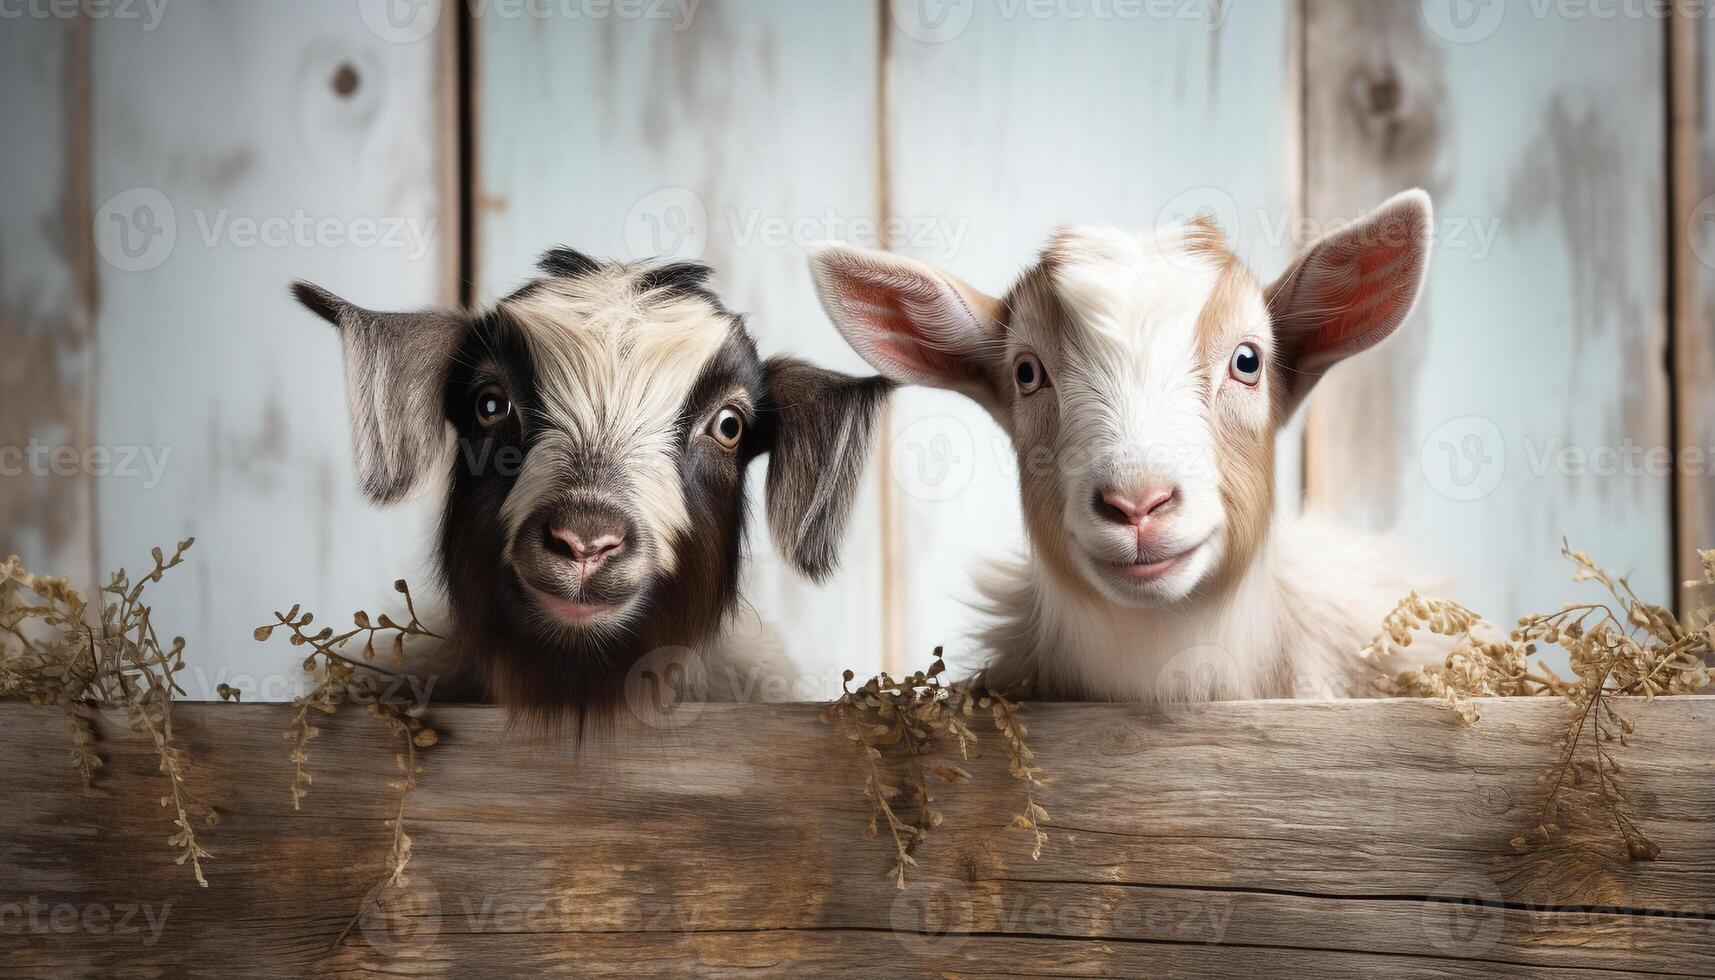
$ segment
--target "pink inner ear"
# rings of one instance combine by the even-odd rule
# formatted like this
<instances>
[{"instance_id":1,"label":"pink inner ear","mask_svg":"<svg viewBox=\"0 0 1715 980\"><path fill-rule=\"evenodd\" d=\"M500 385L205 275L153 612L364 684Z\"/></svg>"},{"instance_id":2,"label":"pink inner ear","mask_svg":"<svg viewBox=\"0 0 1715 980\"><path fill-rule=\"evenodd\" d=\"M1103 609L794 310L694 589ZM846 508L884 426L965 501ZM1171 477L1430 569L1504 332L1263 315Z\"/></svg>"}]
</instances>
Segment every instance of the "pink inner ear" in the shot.
<instances>
[{"instance_id":1,"label":"pink inner ear","mask_svg":"<svg viewBox=\"0 0 1715 980\"><path fill-rule=\"evenodd\" d=\"M1317 309L1331 311L1305 345L1305 353L1319 353L1339 349L1360 340L1378 329L1390 329L1403 299L1396 270L1408 257L1408 248L1375 246L1357 249L1341 263L1345 268L1326 269L1322 274L1328 283L1316 293Z\"/></svg>"},{"instance_id":2,"label":"pink inner ear","mask_svg":"<svg viewBox=\"0 0 1715 980\"><path fill-rule=\"evenodd\" d=\"M968 367L954 354L938 344L921 329L911 314L902 291L866 280L849 281L844 290L851 306L862 311L861 315L872 333L872 348L875 353L891 360L908 370L950 380L969 373Z\"/></svg>"}]
</instances>

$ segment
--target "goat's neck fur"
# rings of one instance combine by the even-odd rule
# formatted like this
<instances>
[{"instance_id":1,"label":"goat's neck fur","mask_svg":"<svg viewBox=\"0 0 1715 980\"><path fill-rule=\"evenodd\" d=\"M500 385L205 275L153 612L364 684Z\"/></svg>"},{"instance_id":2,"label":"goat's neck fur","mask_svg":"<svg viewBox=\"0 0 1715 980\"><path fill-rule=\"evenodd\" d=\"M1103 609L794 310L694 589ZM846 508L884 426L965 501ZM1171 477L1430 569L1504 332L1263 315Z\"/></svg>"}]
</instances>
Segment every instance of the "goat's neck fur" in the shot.
<instances>
[{"instance_id":1,"label":"goat's neck fur","mask_svg":"<svg viewBox=\"0 0 1715 980\"><path fill-rule=\"evenodd\" d=\"M997 566L980 587L996 620L979 638L992 654L986 676L999 687L1030 679L1040 697L1154 701L1375 696L1380 672L1388 667L1362 658L1358 652L1373 639L1386 615L1416 582L1385 539L1354 534L1315 518L1276 518L1247 565L1218 589L1169 605L1136 609L1108 602L1044 563L1027 558Z\"/></svg>"}]
</instances>

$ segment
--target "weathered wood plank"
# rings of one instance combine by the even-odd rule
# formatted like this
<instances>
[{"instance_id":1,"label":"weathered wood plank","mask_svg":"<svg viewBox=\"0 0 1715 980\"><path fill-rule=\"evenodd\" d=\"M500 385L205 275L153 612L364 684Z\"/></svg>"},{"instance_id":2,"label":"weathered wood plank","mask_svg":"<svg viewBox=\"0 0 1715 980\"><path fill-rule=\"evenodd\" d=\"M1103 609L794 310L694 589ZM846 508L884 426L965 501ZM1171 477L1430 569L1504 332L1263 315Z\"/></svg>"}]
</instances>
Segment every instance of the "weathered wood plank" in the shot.
<instances>
[{"instance_id":1,"label":"weathered wood plank","mask_svg":"<svg viewBox=\"0 0 1715 980\"><path fill-rule=\"evenodd\" d=\"M938 791L946 822L932 833L903 892L885 876L892 845L862 837L867 817L855 748L807 706L708 706L681 728L633 730L573 748L511 732L498 709L456 706L435 711L443 737L409 806L413 879L335 949L332 942L383 874L393 749L378 725L354 711L331 720L311 747L316 783L301 812L290 811L285 706L185 706L177 726L194 760L192 790L221 809L222 824L205 833L211 888L197 889L163 844L169 830L149 749L103 723L108 762L97 795L83 796L61 754L64 720L52 710L0 704L0 728L31 751L0 758L0 782L11 790L0 820L0 969L216 973L240 965L286 974L312 968L363 975L551 970L579 973L804 975L836 969L1075 975L1277 975L1311 969L1337 976L1498 976L1581 973L1704 975L1715 961L1715 792L1707 751L1715 698L1675 698L1624 708L1638 722L1637 742L1623 754L1638 816L1665 851L1658 863L1627 863L1596 827L1587 849L1514 854L1505 841L1535 823L1535 775L1551 763L1566 710L1562 701L1495 701L1475 728L1461 728L1441 705L1421 702L1235 703L1165 710L1113 705L1027 705L1030 736L1050 777L1051 841L1039 862L1007 820L1022 798L992 738L967 765L974 779ZM151 945L147 930L120 935L30 927L21 912L33 898L39 910L148 904L167 921Z\"/></svg>"},{"instance_id":2,"label":"weathered wood plank","mask_svg":"<svg viewBox=\"0 0 1715 980\"><path fill-rule=\"evenodd\" d=\"M1676 525L1678 562L1674 571L1680 581L1701 581L1697 549L1715 547L1715 217L1715 117L1715 73L1707 62L1715 36L1715 24L1705 11L1683 0L1675 5L1670 38L1670 95L1672 134L1672 198L1673 322L1672 337L1677 451L1683 453L1676 469L1677 502Z\"/></svg>"},{"instance_id":3,"label":"weathered wood plank","mask_svg":"<svg viewBox=\"0 0 1715 980\"><path fill-rule=\"evenodd\" d=\"M1292 4L1097 5L1109 13L1068 17L1060 6L981 0L963 4L890 3L886 174L890 216L921 232L895 249L942 266L982 290L1000 294L1059 225L1078 223L1146 229L1205 210L1213 212L1261 275L1272 276L1286 264L1293 243L1279 234L1296 205L1297 85ZM903 603L896 644L911 668L935 645L946 644L950 663L974 667L973 573L983 562L1023 548L1015 458L1007 437L980 408L951 393L909 388L894 397L890 454L894 547L900 556L893 588ZM1295 507L1299 489L1297 430L1280 440L1282 499Z\"/></svg>"},{"instance_id":4,"label":"weathered wood plank","mask_svg":"<svg viewBox=\"0 0 1715 980\"><path fill-rule=\"evenodd\" d=\"M413 307L455 299L455 211L447 194L442 78L452 23L435 4L390 5L331 0L285 5L173 0L153 29L138 21L110 18L93 22L94 177L101 300L98 443L137 450L133 475L102 480L98 510L101 570L146 563L150 547L198 535L194 561L158 591L157 621L192 639L187 690L208 698L222 681L244 687L251 698L286 699L302 677L295 650L247 640L269 611L296 602L335 616L389 597L388 583L403 575L419 585L432 526L430 501L380 513L360 497L352 470L341 362L335 332L290 299L287 283L305 277L372 308ZM388 22L385 8L407 17Z\"/></svg>"},{"instance_id":5,"label":"weathered wood plank","mask_svg":"<svg viewBox=\"0 0 1715 980\"><path fill-rule=\"evenodd\" d=\"M1403 187L1422 185L1435 197L1437 243L1420 309L1386 345L1334 370L1314 394L1307 452L1309 500L1367 527L1396 530L1427 564L1459 577L1458 596L1498 621L1562 606L1568 571L1558 554L1562 535L1632 580L1641 595L1672 595L1670 475L1660 458L1669 446L1665 229L1665 25L1659 16L1596 17L1558 6L1428 4L1363 0L1310 0L1306 6L1306 178L1309 215L1321 222L1349 219Z\"/></svg>"},{"instance_id":6,"label":"weathered wood plank","mask_svg":"<svg viewBox=\"0 0 1715 980\"><path fill-rule=\"evenodd\" d=\"M854 374L873 374L843 343L822 314L806 269L805 249L821 239L876 235L878 212L876 166L877 17L870 3L807 4L790 0L706 0L690 4L615 4L602 16L560 17L503 16L501 5L477 10L476 264L479 299L494 300L531 275L540 252L562 243L605 258L636 259L660 256L704 259L714 267L716 288L731 308L745 313L763 354L790 353ZM878 476L872 476L854 511L836 574L820 589L800 579L776 554L760 521L753 524L744 594L815 678L837 678L842 667L871 673L880 666L883 608ZM760 513L761 465L752 476L753 513ZM838 691L819 688L803 697L830 697Z\"/></svg>"},{"instance_id":7,"label":"weathered wood plank","mask_svg":"<svg viewBox=\"0 0 1715 980\"><path fill-rule=\"evenodd\" d=\"M95 582L92 428L95 349L93 333L94 253L91 237L88 27L71 8L69 16L10 17L0 35L0 121L0 172L6 176L7 190L0 198L0 555L26 554L33 568L50 569L90 588Z\"/></svg>"}]
</instances>

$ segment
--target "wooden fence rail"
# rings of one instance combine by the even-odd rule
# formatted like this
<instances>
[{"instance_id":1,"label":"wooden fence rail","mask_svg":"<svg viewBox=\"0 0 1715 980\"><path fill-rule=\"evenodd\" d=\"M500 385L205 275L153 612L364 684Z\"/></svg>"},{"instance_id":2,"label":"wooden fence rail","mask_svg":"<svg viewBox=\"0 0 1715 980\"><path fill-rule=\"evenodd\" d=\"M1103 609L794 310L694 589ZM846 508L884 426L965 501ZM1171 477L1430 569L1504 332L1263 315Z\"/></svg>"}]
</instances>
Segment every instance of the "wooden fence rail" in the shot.
<instances>
[{"instance_id":1,"label":"wooden fence rail","mask_svg":"<svg viewBox=\"0 0 1715 980\"><path fill-rule=\"evenodd\" d=\"M1664 850L1658 862L1629 863L1592 814L1569 822L1567 839L1547 850L1516 854L1506 842L1534 825L1541 792L1534 778L1552 764L1567 708L1558 699L1493 701L1476 727L1462 728L1441 705L1413 701L1232 703L1167 709L1111 705L1026 705L1030 736L1049 778L1050 842L1032 861L1028 834L1006 826L1024 798L997 737L984 731L966 781L936 789L945 820L920 848L905 890L887 878L892 843L867 837L860 754L810 706L706 706L690 725L599 737L578 750L509 730L499 709L456 706L435 711L442 737L409 804L410 882L340 935L383 878L395 805L393 744L381 727L355 709L328 720L312 747L313 793L292 812L285 705L183 705L176 732L190 753L192 793L218 807L221 823L206 832L208 889L173 862L163 780L148 744L104 718L98 790L84 794L65 758L66 722L55 710L0 703L0 726L11 748L0 759L0 969L7 975L347 974L810 975L841 969L862 975L1271 976L1707 976L1715 971L1715 698L1674 698L1628 707L1639 733L1622 755L1636 816Z\"/></svg>"}]
</instances>

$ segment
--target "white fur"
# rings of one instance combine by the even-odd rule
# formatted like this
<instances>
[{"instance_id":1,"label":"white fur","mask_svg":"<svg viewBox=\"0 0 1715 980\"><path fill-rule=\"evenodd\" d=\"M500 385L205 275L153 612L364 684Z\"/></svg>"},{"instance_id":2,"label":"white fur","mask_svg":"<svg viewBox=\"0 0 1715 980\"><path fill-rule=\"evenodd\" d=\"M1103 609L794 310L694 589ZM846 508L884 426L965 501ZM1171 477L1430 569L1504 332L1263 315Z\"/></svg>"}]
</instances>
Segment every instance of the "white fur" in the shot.
<instances>
[{"instance_id":1,"label":"white fur","mask_svg":"<svg viewBox=\"0 0 1715 980\"><path fill-rule=\"evenodd\" d=\"M1389 538L1354 534L1319 516L1279 520L1246 574L1224 600L1136 608L1094 599L1066 586L1027 559L997 563L978 582L996 621L980 635L992 658L987 669L991 680L1003 685L1034 677L1038 689L1055 697L1154 702L1182 702L1235 699L1361 697L1379 694L1375 681L1387 666L1357 656L1395 604L1412 590L1434 589L1437 583L1414 574Z\"/></svg>"},{"instance_id":2,"label":"white fur","mask_svg":"<svg viewBox=\"0 0 1715 980\"><path fill-rule=\"evenodd\" d=\"M795 700L801 679L800 669L787 653L782 638L747 604L742 604L729 620L726 629L703 649L704 678L703 697L707 701L733 703L777 703Z\"/></svg>"}]
</instances>

